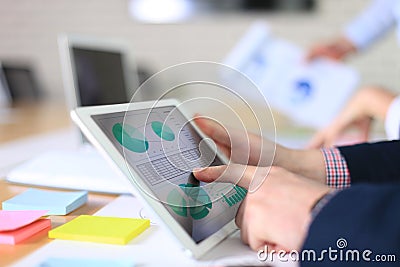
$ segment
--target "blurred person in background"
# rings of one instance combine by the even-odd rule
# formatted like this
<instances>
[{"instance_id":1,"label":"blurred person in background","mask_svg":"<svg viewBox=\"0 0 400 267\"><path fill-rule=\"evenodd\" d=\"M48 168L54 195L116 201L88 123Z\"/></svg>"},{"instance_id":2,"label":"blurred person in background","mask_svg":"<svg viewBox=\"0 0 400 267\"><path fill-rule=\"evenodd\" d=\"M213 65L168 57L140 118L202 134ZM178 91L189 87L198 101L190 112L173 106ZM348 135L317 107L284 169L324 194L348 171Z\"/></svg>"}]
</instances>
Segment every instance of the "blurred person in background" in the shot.
<instances>
[{"instance_id":1,"label":"blurred person in background","mask_svg":"<svg viewBox=\"0 0 400 267\"><path fill-rule=\"evenodd\" d=\"M310 148L323 147L332 147L345 131L351 128L355 128L359 130L360 134L359 141L364 142L368 140L372 119L379 119L385 121L385 129L389 140L395 139L399 139L400 133L400 97L386 89L376 86L369 86L359 90L350 100L345 107L333 121L330 125L318 132L313 138L309 145ZM350 55L355 53L364 51L373 43L385 35L388 31L397 25L397 36L400 44L400 1L396 0L376 0L371 3L367 9L350 23L345 29L342 35L328 43L315 45L310 50L307 56L308 61L321 57L337 60L343 60Z\"/></svg>"}]
</instances>

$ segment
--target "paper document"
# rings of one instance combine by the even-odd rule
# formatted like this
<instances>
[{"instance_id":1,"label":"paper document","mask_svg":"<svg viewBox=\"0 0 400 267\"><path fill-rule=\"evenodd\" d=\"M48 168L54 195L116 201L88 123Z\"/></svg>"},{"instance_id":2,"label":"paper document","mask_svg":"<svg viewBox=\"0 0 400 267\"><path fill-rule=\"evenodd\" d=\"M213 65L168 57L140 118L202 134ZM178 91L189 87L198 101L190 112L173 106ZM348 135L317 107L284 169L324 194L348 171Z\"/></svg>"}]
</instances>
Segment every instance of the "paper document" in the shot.
<instances>
[{"instance_id":1,"label":"paper document","mask_svg":"<svg viewBox=\"0 0 400 267\"><path fill-rule=\"evenodd\" d=\"M7 180L11 182L59 188L87 190L90 191L112 193L128 193L128 187L129 181L112 168L104 158L91 146L86 146L73 150L52 150L42 153L12 169L7 175Z\"/></svg>"},{"instance_id":2,"label":"paper document","mask_svg":"<svg viewBox=\"0 0 400 267\"><path fill-rule=\"evenodd\" d=\"M359 79L358 73L353 69L341 63L325 59L320 59L310 62L305 62L305 51L291 43L273 36L265 23L256 22L249 30L230 53L224 63L244 73L256 84L266 98L271 107L285 114L298 124L318 129L328 125L338 113L357 87ZM253 92L244 90L240 93L251 99L258 95Z\"/></svg>"}]
</instances>

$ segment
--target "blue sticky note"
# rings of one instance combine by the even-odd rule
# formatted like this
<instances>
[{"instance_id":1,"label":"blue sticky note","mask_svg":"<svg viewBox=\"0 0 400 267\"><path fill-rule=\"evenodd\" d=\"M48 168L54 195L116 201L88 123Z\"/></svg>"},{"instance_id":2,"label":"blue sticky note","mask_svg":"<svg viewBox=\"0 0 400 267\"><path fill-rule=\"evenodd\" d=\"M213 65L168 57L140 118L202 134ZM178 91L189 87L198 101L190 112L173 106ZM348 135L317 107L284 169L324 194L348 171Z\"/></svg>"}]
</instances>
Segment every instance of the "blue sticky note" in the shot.
<instances>
[{"instance_id":1,"label":"blue sticky note","mask_svg":"<svg viewBox=\"0 0 400 267\"><path fill-rule=\"evenodd\" d=\"M120 260L104 259L98 258L94 259L84 258L49 258L40 264L38 267L74 267L78 266L93 267L107 267L111 266L116 267L131 267L135 266L133 262L129 260Z\"/></svg>"},{"instance_id":2,"label":"blue sticky note","mask_svg":"<svg viewBox=\"0 0 400 267\"><path fill-rule=\"evenodd\" d=\"M3 210L48 210L47 215L65 215L69 213L78 208L87 202L87 191L69 192L52 191L35 189L31 188L16 196L3 202L2 207Z\"/></svg>"}]
</instances>

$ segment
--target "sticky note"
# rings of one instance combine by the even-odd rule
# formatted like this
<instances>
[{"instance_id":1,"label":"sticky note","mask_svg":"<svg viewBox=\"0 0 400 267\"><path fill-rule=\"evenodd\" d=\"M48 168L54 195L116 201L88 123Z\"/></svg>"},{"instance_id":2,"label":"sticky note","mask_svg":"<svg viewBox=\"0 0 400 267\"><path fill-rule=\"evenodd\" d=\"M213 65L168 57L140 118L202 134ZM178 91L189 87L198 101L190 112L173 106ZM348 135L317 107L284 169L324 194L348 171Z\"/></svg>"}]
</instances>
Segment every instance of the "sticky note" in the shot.
<instances>
[{"instance_id":1,"label":"sticky note","mask_svg":"<svg viewBox=\"0 0 400 267\"><path fill-rule=\"evenodd\" d=\"M116 267L132 267L136 265L130 260L120 260L96 258L97 259L81 258L49 258L40 264L39 267L74 267L78 266L93 267L107 267L111 266Z\"/></svg>"},{"instance_id":2,"label":"sticky note","mask_svg":"<svg viewBox=\"0 0 400 267\"><path fill-rule=\"evenodd\" d=\"M0 232L4 231L8 231L17 229L27 225L37 220L48 212L47 210L38 210L30 211L32 210L22 211L16 211L0 210Z\"/></svg>"},{"instance_id":3,"label":"sticky note","mask_svg":"<svg viewBox=\"0 0 400 267\"><path fill-rule=\"evenodd\" d=\"M51 221L48 219L40 219L26 226L19 228L15 230L0 232L0 244L16 244L30 237L43 230L49 230L51 227Z\"/></svg>"},{"instance_id":4,"label":"sticky note","mask_svg":"<svg viewBox=\"0 0 400 267\"><path fill-rule=\"evenodd\" d=\"M127 244L132 239L141 233L150 226L150 220L146 219L121 218L113 217L91 216L89 215L82 215L59 227L52 230L48 233L49 238L53 238L71 240L84 241L113 244Z\"/></svg>"},{"instance_id":5,"label":"sticky note","mask_svg":"<svg viewBox=\"0 0 400 267\"><path fill-rule=\"evenodd\" d=\"M48 210L47 215L65 215L69 213L83 205L87 200L87 191L69 192L51 191L45 190L33 189L31 188L16 196L3 202L2 206L3 210Z\"/></svg>"}]
</instances>

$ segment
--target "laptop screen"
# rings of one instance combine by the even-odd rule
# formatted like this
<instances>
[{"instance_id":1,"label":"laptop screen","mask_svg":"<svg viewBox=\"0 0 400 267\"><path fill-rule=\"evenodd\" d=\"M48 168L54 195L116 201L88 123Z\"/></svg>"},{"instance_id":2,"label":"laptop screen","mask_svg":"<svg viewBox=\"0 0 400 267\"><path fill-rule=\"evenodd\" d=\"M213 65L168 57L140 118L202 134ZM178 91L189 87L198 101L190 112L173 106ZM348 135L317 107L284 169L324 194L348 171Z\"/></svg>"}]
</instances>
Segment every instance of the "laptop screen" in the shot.
<instances>
[{"instance_id":1,"label":"laptop screen","mask_svg":"<svg viewBox=\"0 0 400 267\"><path fill-rule=\"evenodd\" d=\"M13 102L20 101L30 101L39 99L40 95L40 91L32 69L28 66L24 66L4 65L3 63L2 70L4 74L4 78L5 88L9 90L9 94Z\"/></svg>"},{"instance_id":2,"label":"laptop screen","mask_svg":"<svg viewBox=\"0 0 400 267\"><path fill-rule=\"evenodd\" d=\"M124 103L129 102L125 80L122 59L122 54L118 52L107 51L73 47L72 50L72 55L75 66L75 71L77 79L79 101L78 105L83 106Z\"/></svg>"}]
</instances>

